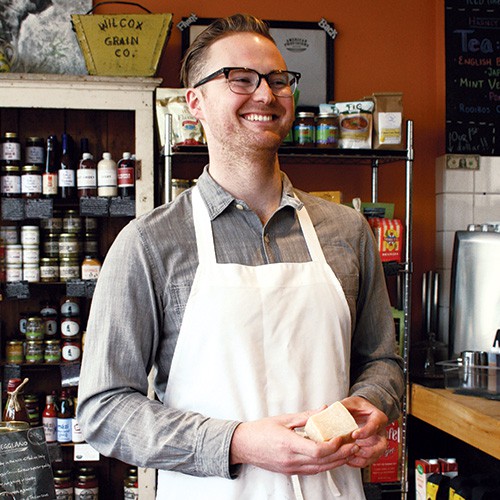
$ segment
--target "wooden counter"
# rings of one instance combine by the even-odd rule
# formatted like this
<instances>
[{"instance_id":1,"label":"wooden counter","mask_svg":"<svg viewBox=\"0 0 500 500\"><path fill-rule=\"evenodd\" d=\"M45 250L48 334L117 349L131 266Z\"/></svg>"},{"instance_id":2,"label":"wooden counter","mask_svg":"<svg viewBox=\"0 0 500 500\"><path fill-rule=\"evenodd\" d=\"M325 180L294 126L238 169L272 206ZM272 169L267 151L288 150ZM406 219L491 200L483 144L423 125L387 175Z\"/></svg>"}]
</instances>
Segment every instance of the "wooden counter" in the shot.
<instances>
[{"instance_id":1,"label":"wooden counter","mask_svg":"<svg viewBox=\"0 0 500 500\"><path fill-rule=\"evenodd\" d=\"M419 419L491 455L500 460L500 401L494 401L479 397L458 395L449 390L429 388L416 384L411 386L410 414Z\"/></svg>"}]
</instances>

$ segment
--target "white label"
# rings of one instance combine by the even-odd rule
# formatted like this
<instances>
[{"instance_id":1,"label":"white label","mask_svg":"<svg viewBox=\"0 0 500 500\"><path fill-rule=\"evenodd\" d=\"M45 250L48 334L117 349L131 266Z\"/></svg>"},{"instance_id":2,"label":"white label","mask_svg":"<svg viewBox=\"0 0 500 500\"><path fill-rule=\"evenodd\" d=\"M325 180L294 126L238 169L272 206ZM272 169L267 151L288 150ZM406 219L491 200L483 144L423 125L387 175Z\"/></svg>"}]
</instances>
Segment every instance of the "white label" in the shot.
<instances>
[{"instance_id":1,"label":"white label","mask_svg":"<svg viewBox=\"0 0 500 500\"><path fill-rule=\"evenodd\" d=\"M58 183L59 187L75 187L75 171L72 169L62 169L58 171Z\"/></svg>"},{"instance_id":2,"label":"white label","mask_svg":"<svg viewBox=\"0 0 500 500\"><path fill-rule=\"evenodd\" d=\"M39 174L23 174L21 177L21 193L42 193L42 176Z\"/></svg>"},{"instance_id":3,"label":"white label","mask_svg":"<svg viewBox=\"0 0 500 500\"><path fill-rule=\"evenodd\" d=\"M402 140L402 114L398 112L379 112L378 116L379 136L379 140L380 144L401 144Z\"/></svg>"},{"instance_id":4,"label":"white label","mask_svg":"<svg viewBox=\"0 0 500 500\"><path fill-rule=\"evenodd\" d=\"M98 182L98 186L103 187L110 186L108 187L117 186L117 173L116 169L98 169L97 178Z\"/></svg>"},{"instance_id":5,"label":"white label","mask_svg":"<svg viewBox=\"0 0 500 500\"><path fill-rule=\"evenodd\" d=\"M71 442L72 438L71 434L72 430L72 418L57 418L57 442Z\"/></svg>"},{"instance_id":6,"label":"white label","mask_svg":"<svg viewBox=\"0 0 500 500\"><path fill-rule=\"evenodd\" d=\"M27 146L25 150L26 158L26 164L44 164L44 148L39 146Z\"/></svg>"},{"instance_id":7,"label":"white label","mask_svg":"<svg viewBox=\"0 0 500 500\"><path fill-rule=\"evenodd\" d=\"M21 147L20 143L12 142L5 142L3 145L1 159L8 160L20 160L21 156Z\"/></svg>"},{"instance_id":8,"label":"white label","mask_svg":"<svg viewBox=\"0 0 500 500\"><path fill-rule=\"evenodd\" d=\"M66 319L61 322L61 334L67 337L71 337L75 336L79 333L80 329L80 327L79 323L70 319Z\"/></svg>"},{"instance_id":9,"label":"white label","mask_svg":"<svg viewBox=\"0 0 500 500\"><path fill-rule=\"evenodd\" d=\"M138 500L139 498L139 492L138 488L134 487L129 487L125 486L124 489L124 500Z\"/></svg>"},{"instance_id":10,"label":"white label","mask_svg":"<svg viewBox=\"0 0 500 500\"><path fill-rule=\"evenodd\" d=\"M17 194L21 193L21 175L5 175L1 177L1 193L8 194Z\"/></svg>"},{"instance_id":11,"label":"white label","mask_svg":"<svg viewBox=\"0 0 500 500\"><path fill-rule=\"evenodd\" d=\"M43 175L42 190L43 194L48 195L57 195L58 191L58 179L57 174L53 173L45 173Z\"/></svg>"},{"instance_id":12,"label":"white label","mask_svg":"<svg viewBox=\"0 0 500 500\"><path fill-rule=\"evenodd\" d=\"M76 418L72 418L72 441L75 443L80 443L84 442L84 439L83 434Z\"/></svg>"},{"instance_id":13,"label":"white label","mask_svg":"<svg viewBox=\"0 0 500 500\"><path fill-rule=\"evenodd\" d=\"M91 265L85 264L87 265L82 265L82 280L95 280L98 278L100 270L101 265Z\"/></svg>"},{"instance_id":14,"label":"white label","mask_svg":"<svg viewBox=\"0 0 500 500\"><path fill-rule=\"evenodd\" d=\"M79 169L77 172L77 185L79 189L88 189L88 188L92 189L97 187L97 178L96 169Z\"/></svg>"},{"instance_id":15,"label":"white label","mask_svg":"<svg viewBox=\"0 0 500 500\"><path fill-rule=\"evenodd\" d=\"M79 359L81 354L81 351L79 347L74 345L65 345L62 349L62 358L67 361L75 361Z\"/></svg>"},{"instance_id":16,"label":"white label","mask_svg":"<svg viewBox=\"0 0 500 500\"><path fill-rule=\"evenodd\" d=\"M57 442L57 417L43 417L43 426L46 439L47 442Z\"/></svg>"}]
</instances>

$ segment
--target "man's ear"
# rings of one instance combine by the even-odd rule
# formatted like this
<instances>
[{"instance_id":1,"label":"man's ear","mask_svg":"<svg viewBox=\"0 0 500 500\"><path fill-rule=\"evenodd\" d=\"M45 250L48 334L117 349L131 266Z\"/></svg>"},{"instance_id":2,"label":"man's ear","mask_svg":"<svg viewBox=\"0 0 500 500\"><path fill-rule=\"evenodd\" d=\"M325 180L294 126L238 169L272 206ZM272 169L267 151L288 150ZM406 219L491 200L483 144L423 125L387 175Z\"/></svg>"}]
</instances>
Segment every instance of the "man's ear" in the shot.
<instances>
[{"instance_id":1,"label":"man's ear","mask_svg":"<svg viewBox=\"0 0 500 500\"><path fill-rule=\"evenodd\" d=\"M203 119L203 114L202 112L200 98L199 94L200 90L189 88L186 92L186 101L189 109L192 115L199 120Z\"/></svg>"}]
</instances>

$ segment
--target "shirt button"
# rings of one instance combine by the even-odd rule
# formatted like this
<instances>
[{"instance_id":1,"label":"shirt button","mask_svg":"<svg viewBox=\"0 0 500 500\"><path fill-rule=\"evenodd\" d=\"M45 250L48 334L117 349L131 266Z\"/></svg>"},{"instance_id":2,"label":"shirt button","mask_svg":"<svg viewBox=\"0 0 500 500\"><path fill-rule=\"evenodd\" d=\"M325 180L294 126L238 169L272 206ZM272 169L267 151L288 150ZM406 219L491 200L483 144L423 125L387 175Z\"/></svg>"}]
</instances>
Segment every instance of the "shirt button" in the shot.
<instances>
[{"instance_id":1,"label":"shirt button","mask_svg":"<svg viewBox=\"0 0 500 500\"><path fill-rule=\"evenodd\" d=\"M244 209L243 205L242 205L238 203L235 205L238 210L242 210Z\"/></svg>"},{"instance_id":2,"label":"shirt button","mask_svg":"<svg viewBox=\"0 0 500 500\"><path fill-rule=\"evenodd\" d=\"M270 238L268 234L265 234L264 236L264 240L268 245L270 242Z\"/></svg>"}]
</instances>

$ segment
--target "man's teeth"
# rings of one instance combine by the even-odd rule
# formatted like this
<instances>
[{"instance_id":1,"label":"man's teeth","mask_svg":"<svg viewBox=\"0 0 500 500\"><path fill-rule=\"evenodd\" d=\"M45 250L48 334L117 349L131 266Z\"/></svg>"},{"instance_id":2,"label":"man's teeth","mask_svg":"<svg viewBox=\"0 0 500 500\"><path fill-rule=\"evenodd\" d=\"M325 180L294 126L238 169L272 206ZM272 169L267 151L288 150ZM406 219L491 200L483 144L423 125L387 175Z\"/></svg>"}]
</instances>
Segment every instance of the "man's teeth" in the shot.
<instances>
[{"instance_id":1,"label":"man's teeth","mask_svg":"<svg viewBox=\"0 0 500 500\"><path fill-rule=\"evenodd\" d=\"M271 115L250 114L245 116L245 119L251 121L262 121L260 122L267 121L271 121L272 119L272 115Z\"/></svg>"}]
</instances>

